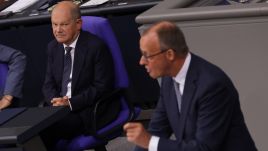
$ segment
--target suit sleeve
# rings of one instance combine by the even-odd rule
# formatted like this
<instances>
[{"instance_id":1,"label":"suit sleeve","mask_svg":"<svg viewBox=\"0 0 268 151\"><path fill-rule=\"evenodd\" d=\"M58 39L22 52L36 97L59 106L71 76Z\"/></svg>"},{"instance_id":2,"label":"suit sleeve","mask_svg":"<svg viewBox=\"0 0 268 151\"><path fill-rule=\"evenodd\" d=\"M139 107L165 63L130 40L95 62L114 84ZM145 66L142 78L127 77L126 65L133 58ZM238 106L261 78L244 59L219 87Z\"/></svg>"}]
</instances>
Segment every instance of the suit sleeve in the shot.
<instances>
[{"instance_id":1,"label":"suit sleeve","mask_svg":"<svg viewBox=\"0 0 268 151\"><path fill-rule=\"evenodd\" d=\"M6 85L4 89L4 95L11 95L14 97L21 98L22 96L22 89L24 78L24 73L26 65L26 57L24 54L17 50L1 45L0 46L0 61L5 62L8 64L8 68L9 68L7 77L6 81Z\"/></svg>"},{"instance_id":2,"label":"suit sleeve","mask_svg":"<svg viewBox=\"0 0 268 151\"><path fill-rule=\"evenodd\" d=\"M158 151L163 151L167 150L172 151L183 151L187 150L196 151L203 151L220 150L221 145L225 138L227 133L228 128L231 122L231 118L233 113L234 107L234 100L238 99L236 92L233 88L229 88L217 85L218 86L212 88L206 92L204 96L199 99L198 104L197 115L196 130L194 138L190 139L184 139L181 141L175 140L171 140L165 137L161 137L159 142Z\"/></svg>"}]
</instances>

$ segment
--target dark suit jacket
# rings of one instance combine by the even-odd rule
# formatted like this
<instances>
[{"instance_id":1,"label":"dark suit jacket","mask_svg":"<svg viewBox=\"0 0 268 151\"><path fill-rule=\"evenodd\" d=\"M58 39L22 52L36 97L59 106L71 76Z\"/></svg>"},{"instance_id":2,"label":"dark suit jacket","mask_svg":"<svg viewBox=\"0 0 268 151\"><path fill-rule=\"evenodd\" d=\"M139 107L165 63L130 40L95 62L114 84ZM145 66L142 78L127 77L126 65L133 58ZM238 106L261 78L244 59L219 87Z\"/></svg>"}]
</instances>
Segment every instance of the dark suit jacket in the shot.
<instances>
[{"instance_id":1,"label":"dark suit jacket","mask_svg":"<svg viewBox=\"0 0 268 151\"><path fill-rule=\"evenodd\" d=\"M160 138L158 146L158 151L255 151L256 149L255 145L251 137L245 124L243 116L240 107L238 93L231 81L223 71L217 67L197 56L192 54L192 58L190 64L186 77L185 85L182 100L181 114L177 108L177 103L172 77L164 77L162 80L160 99L150 123L149 130L153 135L161 137ZM176 140L169 140L171 133L174 133Z\"/></svg>"},{"instance_id":2,"label":"dark suit jacket","mask_svg":"<svg viewBox=\"0 0 268 151\"><path fill-rule=\"evenodd\" d=\"M84 124L87 131L89 132L91 131L92 113L92 108L96 102L97 99L109 92L114 88L114 76L113 61L110 53L108 49L104 43L98 38L92 34L82 31L79 37L76 45L73 63L72 82L72 89L71 87L72 95L70 101L72 108L72 112L79 114ZM60 96L62 79L63 72L64 50L63 44L58 43L56 40L54 40L48 44L48 59L47 70L44 84L43 88L43 92L47 103L51 104L50 102L52 98ZM119 105L115 104L113 113L117 113ZM114 118L117 114L110 114L107 118L110 119ZM106 117L99 119L105 121Z\"/></svg>"}]
</instances>

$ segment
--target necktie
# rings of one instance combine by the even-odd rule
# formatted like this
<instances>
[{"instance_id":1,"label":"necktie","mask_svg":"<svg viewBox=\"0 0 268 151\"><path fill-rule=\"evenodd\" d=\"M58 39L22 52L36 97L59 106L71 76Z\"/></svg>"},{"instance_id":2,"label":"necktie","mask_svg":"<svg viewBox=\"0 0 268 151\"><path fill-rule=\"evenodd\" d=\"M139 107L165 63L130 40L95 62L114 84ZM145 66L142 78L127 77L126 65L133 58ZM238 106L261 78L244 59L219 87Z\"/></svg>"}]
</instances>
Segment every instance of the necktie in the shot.
<instances>
[{"instance_id":1,"label":"necktie","mask_svg":"<svg viewBox=\"0 0 268 151\"><path fill-rule=\"evenodd\" d=\"M179 83L178 84L175 80L174 82L174 86L176 94L177 101L179 112L181 112L181 106L182 98L180 90Z\"/></svg>"},{"instance_id":2,"label":"necktie","mask_svg":"<svg viewBox=\"0 0 268 151\"><path fill-rule=\"evenodd\" d=\"M63 75L62 84L61 95L64 96L66 95L67 91L67 86L71 79L70 78L71 70L72 62L71 53L70 53L72 49L72 47L65 47L66 52L64 60L64 66Z\"/></svg>"}]
</instances>

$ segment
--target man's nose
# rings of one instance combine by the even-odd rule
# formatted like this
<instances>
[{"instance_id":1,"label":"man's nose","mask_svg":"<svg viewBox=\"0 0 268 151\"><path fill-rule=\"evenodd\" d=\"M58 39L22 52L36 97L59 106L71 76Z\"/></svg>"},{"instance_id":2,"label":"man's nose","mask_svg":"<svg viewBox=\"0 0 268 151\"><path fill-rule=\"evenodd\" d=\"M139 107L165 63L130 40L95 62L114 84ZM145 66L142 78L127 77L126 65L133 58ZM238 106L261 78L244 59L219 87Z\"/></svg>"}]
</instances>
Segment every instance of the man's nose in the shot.
<instances>
[{"instance_id":1,"label":"man's nose","mask_svg":"<svg viewBox=\"0 0 268 151\"><path fill-rule=\"evenodd\" d=\"M58 26L55 28L56 32L61 32L62 29L61 26Z\"/></svg>"},{"instance_id":2,"label":"man's nose","mask_svg":"<svg viewBox=\"0 0 268 151\"><path fill-rule=\"evenodd\" d=\"M141 65L145 65L147 61L145 57L142 55L140 58L139 64Z\"/></svg>"}]
</instances>

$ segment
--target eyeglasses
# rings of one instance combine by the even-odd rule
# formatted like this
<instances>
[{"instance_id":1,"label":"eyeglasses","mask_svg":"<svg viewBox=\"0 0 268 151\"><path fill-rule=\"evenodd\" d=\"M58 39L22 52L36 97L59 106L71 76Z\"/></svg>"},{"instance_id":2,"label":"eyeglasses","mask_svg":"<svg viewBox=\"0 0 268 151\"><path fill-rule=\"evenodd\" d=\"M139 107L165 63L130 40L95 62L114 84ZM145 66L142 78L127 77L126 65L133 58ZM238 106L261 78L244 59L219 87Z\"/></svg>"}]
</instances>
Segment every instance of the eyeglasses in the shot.
<instances>
[{"instance_id":1,"label":"eyeglasses","mask_svg":"<svg viewBox=\"0 0 268 151\"><path fill-rule=\"evenodd\" d=\"M157 53L151 55L143 54L141 55L147 60L153 57L161 54L169 50L170 49L165 49L167 50L163 50Z\"/></svg>"}]
</instances>

